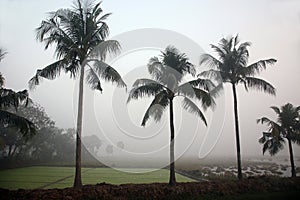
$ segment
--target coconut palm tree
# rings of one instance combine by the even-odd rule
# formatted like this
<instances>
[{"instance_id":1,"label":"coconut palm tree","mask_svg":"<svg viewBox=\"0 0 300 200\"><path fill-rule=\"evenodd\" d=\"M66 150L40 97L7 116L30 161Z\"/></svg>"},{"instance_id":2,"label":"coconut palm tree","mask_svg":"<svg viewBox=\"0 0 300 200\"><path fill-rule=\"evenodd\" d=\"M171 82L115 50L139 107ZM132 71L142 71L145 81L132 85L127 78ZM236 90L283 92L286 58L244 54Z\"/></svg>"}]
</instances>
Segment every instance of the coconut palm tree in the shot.
<instances>
[{"instance_id":1,"label":"coconut palm tree","mask_svg":"<svg viewBox=\"0 0 300 200\"><path fill-rule=\"evenodd\" d=\"M129 93L128 102L132 99L136 99L148 96L154 96L154 98L144 115L141 126L145 126L147 121L152 116L157 123L161 118L164 110L169 106L170 128L170 174L169 185L176 185L174 154L175 133L174 126L174 118L173 101L175 97L181 97L182 99L184 109L199 116L202 121L207 125L205 117L201 110L198 107L190 98L195 98L202 101L203 108L206 108L215 104L213 97L214 96L208 92L213 90L214 85L210 80L202 79L198 79L181 84L183 77L187 74L195 75L195 68L188 60L185 54L180 53L176 48L169 45L161 55L161 59L154 57L149 60L148 67L148 71L153 79L139 79L134 82L133 87Z\"/></svg>"},{"instance_id":2,"label":"coconut palm tree","mask_svg":"<svg viewBox=\"0 0 300 200\"><path fill-rule=\"evenodd\" d=\"M104 14L100 4L93 1L85 0L76 0L72 9L60 9L54 12L51 12L49 18L41 22L41 26L37 28L37 39L41 42L45 42L45 50L51 45L55 43L55 53L58 60L42 69L37 70L36 74L29 82L31 88L40 83L41 79L55 79L63 71L70 74L71 79L79 76L79 93L76 138L76 170L75 174L74 187L82 187L81 174L81 140L82 130L83 108L83 88L85 73L87 73L86 80L92 89L98 90L102 92L100 78L116 83L119 86L126 86L118 72L112 67L104 62L108 53L117 53L120 48L118 41L112 40L107 40L109 33L109 27L105 21L111 14Z\"/></svg>"},{"instance_id":3,"label":"coconut palm tree","mask_svg":"<svg viewBox=\"0 0 300 200\"><path fill-rule=\"evenodd\" d=\"M23 137L27 139L33 136L36 132L36 128L34 124L32 122L25 118L17 115L8 111L7 109L13 106L16 110L20 105L27 105L30 100L28 96L28 94L27 90L16 92L10 89L4 88L4 84L5 80L1 72L0 73L0 124L5 127L11 126L18 129L23 135ZM5 57L3 56L7 53L2 49L0 47L0 61Z\"/></svg>"},{"instance_id":4,"label":"coconut palm tree","mask_svg":"<svg viewBox=\"0 0 300 200\"><path fill-rule=\"evenodd\" d=\"M296 107L289 103L288 103L280 108L273 106L271 108L277 115L278 117L276 121L273 121L266 117L261 117L263 118L257 120L257 123L267 124L269 128L268 127L268 132L263 132L263 136L259 139L259 143L263 144L263 154L268 150L271 156L276 154L284 148L285 140L286 139L288 143L290 157L291 167L291 176L296 178L296 174L294 160L292 143L300 144L300 126L299 128L300 120L300 106Z\"/></svg>"},{"instance_id":5,"label":"coconut palm tree","mask_svg":"<svg viewBox=\"0 0 300 200\"><path fill-rule=\"evenodd\" d=\"M215 57L209 54L202 54L200 61L200 65L204 64L208 65L211 69L200 74L202 76L213 78L220 77L223 83L230 83L232 87L234 103L234 115L235 123L236 143L237 157L238 175L238 179L242 179L241 153L240 150L240 139L239 126L238 111L237 92L236 88L238 84L244 84L245 90L252 89L258 90L275 96L275 88L269 83L262 79L255 77L257 75L269 65L273 64L277 61L274 59L259 60L259 61L249 65L248 64L249 53L248 48L251 44L248 42L240 43L238 36L234 37L230 37L226 39L222 38L217 46L212 44L210 45L213 50L217 53L218 58Z\"/></svg>"}]
</instances>

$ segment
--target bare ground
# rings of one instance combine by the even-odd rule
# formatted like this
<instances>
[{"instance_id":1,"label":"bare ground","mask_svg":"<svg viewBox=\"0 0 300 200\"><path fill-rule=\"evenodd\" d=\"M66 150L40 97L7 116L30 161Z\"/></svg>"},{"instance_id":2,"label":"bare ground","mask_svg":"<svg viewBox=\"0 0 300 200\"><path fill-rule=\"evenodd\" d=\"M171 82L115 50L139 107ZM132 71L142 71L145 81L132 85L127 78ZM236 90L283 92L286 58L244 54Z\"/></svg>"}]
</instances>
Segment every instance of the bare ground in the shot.
<instances>
[{"instance_id":1,"label":"bare ground","mask_svg":"<svg viewBox=\"0 0 300 200\"><path fill-rule=\"evenodd\" d=\"M229 195L237 195L247 193L253 194L269 192L282 192L287 195L290 192L300 191L300 177L294 178L283 178L262 176L260 177L254 177L246 178L241 181L235 180L218 180L206 182L201 182L179 183L172 187L164 183L140 184L132 184L114 185L103 183L95 185L85 185L80 189L69 188L61 189L51 189L45 190L41 189L31 190L12 190L0 189L0 199L15 200L37 200L41 199L52 200L61 199L72 200L87 199L85 200L112 199L190 199L202 199L201 197L208 195L215 197L220 197Z\"/></svg>"}]
</instances>

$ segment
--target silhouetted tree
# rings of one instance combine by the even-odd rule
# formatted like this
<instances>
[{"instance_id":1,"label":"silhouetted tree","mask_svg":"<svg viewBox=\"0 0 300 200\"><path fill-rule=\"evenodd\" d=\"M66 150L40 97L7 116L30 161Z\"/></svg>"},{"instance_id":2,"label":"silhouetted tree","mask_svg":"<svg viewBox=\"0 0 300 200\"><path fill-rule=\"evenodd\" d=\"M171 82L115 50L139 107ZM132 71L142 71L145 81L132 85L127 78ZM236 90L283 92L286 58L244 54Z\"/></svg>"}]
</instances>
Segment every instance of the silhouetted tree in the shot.
<instances>
[{"instance_id":1,"label":"silhouetted tree","mask_svg":"<svg viewBox=\"0 0 300 200\"><path fill-rule=\"evenodd\" d=\"M123 150L125 146L123 141L119 141L117 144L117 147L121 150Z\"/></svg>"},{"instance_id":2,"label":"silhouetted tree","mask_svg":"<svg viewBox=\"0 0 300 200\"><path fill-rule=\"evenodd\" d=\"M102 141L95 135L89 135L91 136L87 136L83 137L83 142L85 146L90 152L91 153L94 155L96 155L96 149L99 149L101 147L102 143Z\"/></svg>"},{"instance_id":3,"label":"silhouetted tree","mask_svg":"<svg viewBox=\"0 0 300 200\"><path fill-rule=\"evenodd\" d=\"M4 84L5 80L3 76L0 71L0 126L4 126L5 127L9 126L13 126L17 128L23 135L24 137L28 138L32 137L35 133L36 132L34 124L32 122L25 118L17 115L6 110L12 107L16 109L21 105L27 105L29 101L28 92L27 90L16 92L11 89L4 88ZM0 51L0 62L4 57L5 53L1 48Z\"/></svg>"},{"instance_id":4,"label":"silhouetted tree","mask_svg":"<svg viewBox=\"0 0 300 200\"><path fill-rule=\"evenodd\" d=\"M99 3L95 4L93 0L76 0L72 9L61 9L50 13L50 17L46 20L42 21L41 26L37 28L37 39L45 44L46 49L52 44L56 44L55 52L58 60L42 69L37 70L36 75L29 81L31 87L39 84L42 78L51 79L55 79L62 71L70 73L71 77L75 78L79 75L79 93L77 122L76 135L76 167L74 183L74 187L82 187L81 172L81 144L83 109L83 85L85 71L87 74L86 79L91 88L102 91L100 79L101 78L107 81L115 82L119 86L126 86L121 77L116 70L104 62L107 54L118 52L120 46L118 42L114 40L106 40L109 33L109 28L105 21L111 13L103 15L103 11Z\"/></svg>"},{"instance_id":5,"label":"silhouetted tree","mask_svg":"<svg viewBox=\"0 0 300 200\"><path fill-rule=\"evenodd\" d=\"M263 136L259 139L259 143L263 144L263 154L268 150L271 156L276 154L284 148L285 138L288 142L291 166L291 173L292 177L296 177L296 174L294 160L292 143L300 144L300 129L299 125L300 121L300 106L296 107L289 103L288 103L280 108L273 106L271 108L278 116L277 120L273 121L266 117L261 117L263 118L257 120L257 123L267 124L269 128L268 127L268 132L263 132Z\"/></svg>"},{"instance_id":6,"label":"silhouetted tree","mask_svg":"<svg viewBox=\"0 0 300 200\"><path fill-rule=\"evenodd\" d=\"M191 99L195 98L202 101L202 105L205 109L210 106L214 105L215 103L209 91L214 88L214 84L211 81L203 79L198 79L181 84L183 77L187 74L195 75L195 68L188 60L185 54L180 53L176 48L169 46L162 52L161 59L154 57L149 60L148 66L148 70L153 79L139 79L135 81L129 95L128 100L141 98L147 96L154 96L154 99L147 110L142 121L142 126L144 126L149 118L153 117L156 122L160 120L164 110L169 106L170 124L170 175L169 184L173 186L176 182L175 175L174 146L174 139L175 135L174 124L174 120L173 101L175 97L182 97L183 108L189 112L193 113L200 117L203 122L207 125L205 117L201 110L198 107Z\"/></svg>"},{"instance_id":7,"label":"silhouetted tree","mask_svg":"<svg viewBox=\"0 0 300 200\"><path fill-rule=\"evenodd\" d=\"M218 54L218 59L209 54L203 54L200 60L200 64L207 64L211 69L207 71L201 73L200 75L207 77L220 79L224 83L230 83L232 87L234 103L234 112L235 124L236 142L237 158L238 174L238 178L242 180L242 167L241 163L240 140L239 125L238 112L237 93L236 88L238 84L243 84L246 90L250 89L254 89L265 92L270 94L275 95L275 88L269 83L259 78L254 77L266 68L268 64L273 64L277 61L274 59L261 60L252 64L248 65L248 61L249 55L248 48L251 44L248 42L240 43L238 36L234 37L230 37L226 39L225 38L221 39L218 46L211 44L211 48Z\"/></svg>"},{"instance_id":8,"label":"silhouetted tree","mask_svg":"<svg viewBox=\"0 0 300 200\"><path fill-rule=\"evenodd\" d=\"M36 104L30 103L29 105L25 106L23 105L18 107L18 109L16 110L12 108L9 108L6 110L14 114L27 119L31 121L35 126L37 135L33 136L30 140L35 140L35 138L38 138L42 136L36 136L45 132L40 130L51 127L54 127L54 123L48 116L42 107ZM11 126L4 126L0 127L1 135L2 138L5 142L5 147L6 147L5 151L6 153L8 158L12 158L19 155L24 151L24 147L28 144L32 143L32 141L28 141L22 137L22 134L19 129L15 127L10 125ZM48 139L43 138L48 142L49 142L49 139ZM40 144L36 143L35 145L37 146ZM25 151L24 154L26 153Z\"/></svg>"},{"instance_id":9,"label":"silhouetted tree","mask_svg":"<svg viewBox=\"0 0 300 200\"><path fill-rule=\"evenodd\" d=\"M113 145L107 145L106 148L106 153L109 155L113 154Z\"/></svg>"}]
</instances>

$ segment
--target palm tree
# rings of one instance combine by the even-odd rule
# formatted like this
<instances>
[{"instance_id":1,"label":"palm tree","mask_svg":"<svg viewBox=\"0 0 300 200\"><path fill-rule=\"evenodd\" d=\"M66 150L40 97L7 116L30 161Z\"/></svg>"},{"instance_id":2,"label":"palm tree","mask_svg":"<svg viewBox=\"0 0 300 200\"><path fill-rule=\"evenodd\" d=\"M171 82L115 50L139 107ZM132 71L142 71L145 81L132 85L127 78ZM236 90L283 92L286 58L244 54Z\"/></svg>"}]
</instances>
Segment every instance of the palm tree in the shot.
<instances>
[{"instance_id":1,"label":"palm tree","mask_svg":"<svg viewBox=\"0 0 300 200\"><path fill-rule=\"evenodd\" d=\"M141 98L147 96L154 96L154 99L144 115L141 126L145 126L147 121L152 116L157 123L161 118L164 110L169 106L170 128L170 174L169 185L176 185L175 173L174 152L175 135L174 122L173 99L176 97L182 97L183 105L184 109L199 116L203 122L207 125L205 117L201 110L197 106L190 98L195 98L202 101L203 107L206 108L215 104L213 96L208 92L214 88L214 84L210 80L202 79L198 79L181 84L184 75L188 74L195 75L195 68L188 60L185 54L181 54L176 48L169 46L162 52L161 59L154 57L149 60L148 67L148 71L153 79L139 79L135 81L129 95L128 100Z\"/></svg>"},{"instance_id":2,"label":"palm tree","mask_svg":"<svg viewBox=\"0 0 300 200\"><path fill-rule=\"evenodd\" d=\"M263 154L268 150L271 156L276 154L284 148L285 138L288 142L289 150L291 166L291 171L292 177L296 177L296 173L295 169L293 151L292 143L300 144L300 126L299 128L300 120L300 106L296 107L289 103L288 103L280 108L273 106L271 108L278 116L276 122L271 120L267 117L263 117L257 120L257 123L267 124L269 128L268 127L268 132L263 132L263 136L259 140L260 143L263 144Z\"/></svg>"},{"instance_id":3,"label":"palm tree","mask_svg":"<svg viewBox=\"0 0 300 200\"><path fill-rule=\"evenodd\" d=\"M254 77L258 74L270 64L274 64L276 61L275 59L271 59L261 60L252 64L248 65L248 61L249 55L248 48L251 44L248 42L240 43L238 36L234 37L230 37L226 39L224 38L220 40L218 46L214 45L210 45L213 50L217 53L218 59L213 56L209 54L203 54L200 60L200 64L207 64L211 69L207 71L201 73L200 75L207 77L214 78L220 77L223 83L230 83L232 87L234 103L235 130L236 136L237 161L238 169L238 180L242 179L241 155L240 151L239 126L238 112L237 93L236 88L238 84L243 84L246 90L250 89L254 89L268 93L275 96L275 88L269 83L264 80Z\"/></svg>"},{"instance_id":4,"label":"palm tree","mask_svg":"<svg viewBox=\"0 0 300 200\"><path fill-rule=\"evenodd\" d=\"M87 73L86 79L91 88L102 92L100 78L116 83L119 86L126 86L120 75L115 69L104 62L107 54L110 53L116 54L120 48L118 41L112 40L106 40L109 34L109 28L105 21L111 14L104 14L100 6L101 2L96 4L94 1L84 0L76 0L72 9L61 9L50 13L50 17L46 20L42 21L41 25L37 29L37 39L41 42L45 42L45 50L51 45L56 44L55 54L58 60L42 69L37 70L36 74L29 82L31 88L39 84L42 78L51 79L55 79L63 71L70 74L71 78L75 78L79 75L79 93L77 122L76 139L76 170L75 174L74 187L82 187L81 174L81 138L82 130L83 108L83 94L84 74Z\"/></svg>"},{"instance_id":5,"label":"palm tree","mask_svg":"<svg viewBox=\"0 0 300 200\"><path fill-rule=\"evenodd\" d=\"M2 60L7 52L5 52L1 47L0 49L0 62Z\"/></svg>"},{"instance_id":6,"label":"palm tree","mask_svg":"<svg viewBox=\"0 0 300 200\"><path fill-rule=\"evenodd\" d=\"M23 135L23 137L27 139L33 136L36 132L36 128L34 124L32 122L25 118L17 115L8 111L7 109L13 106L16 110L20 105L27 105L30 100L28 96L28 94L27 90L16 92L10 89L4 88L4 84L5 80L0 71L0 124L5 127L12 126L18 129ZM0 61L4 58L5 52L0 47Z\"/></svg>"}]
</instances>

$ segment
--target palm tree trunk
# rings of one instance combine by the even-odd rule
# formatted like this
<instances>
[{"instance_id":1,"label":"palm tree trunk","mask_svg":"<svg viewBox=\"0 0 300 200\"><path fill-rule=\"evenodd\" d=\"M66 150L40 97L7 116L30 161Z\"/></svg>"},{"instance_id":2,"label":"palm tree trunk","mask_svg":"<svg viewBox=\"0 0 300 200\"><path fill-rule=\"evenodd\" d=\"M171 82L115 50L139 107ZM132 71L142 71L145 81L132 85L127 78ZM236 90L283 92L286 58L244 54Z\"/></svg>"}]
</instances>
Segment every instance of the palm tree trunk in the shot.
<instances>
[{"instance_id":1,"label":"palm tree trunk","mask_svg":"<svg viewBox=\"0 0 300 200\"><path fill-rule=\"evenodd\" d=\"M291 167L291 171L292 175L290 176L295 177L296 177L296 174L294 162L293 150L291 140L288 138L287 137L288 141L289 149L290 157Z\"/></svg>"},{"instance_id":2,"label":"palm tree trunk","mask_svg":"<svg viewBox=\"0 0 300 200\"><path fill-rule=\"evenodd\" d=\"M81 171L81 139L82 129L83 111L83 90L84 72L84 67L82 64L80 67L80 73L79 90L78 109L77 121L76 140L76 166L74 183L73 187L75 188L79 188L82 186Z\"/></svg>"},{"instance_id":3,"label":"palm tree trunk","mask_svg":"<svg viewBox=\"0 0 300 200\"><path fill-rule=\"evenodd\" d=\"M174 120L173 105L173 101L174 100L170 99L170 103L169 107L170 111L170 130L171 134L170 147L170 170L169 185L173 186L174 185L176 184L175 171L174 151L174 142L175 144L174 137L175 133L174 128Z\"/></svg>"},{"instance_id":4,"label":"palm tree trunk","mask_svg":"<svg viewBox=\"0 0 300 200\"><path fill-rule=\"evenodd\" d=\"M9 145L8 157L11 157L12 145Z\"/></svg>"},{"instance_id":5,"label":"palm tree trunk","mask_svg":"<svg viewBox=\"0 0 300 200\"><path fill-rule=\"evenodd\" d=\"M234 100L234 110L235 124L236 140L237 158L238 175L238 179L240 180L242 179L242 175L241 158L240 146L239 129L238 110L237 105L237 96L236 87L234 83L232 83L233 96Z\"/></svg>"},{"instance_id":6,"label":"palm tree trunk","mask_svg":"<svg viewBox=\"0 0 300 200\"><path fill-rule=\"evenodd\" d=\"M16 151L18 147L19 146L15 145L11 155L14 156L16 153Z\"/></svg>"}]
</instances>

